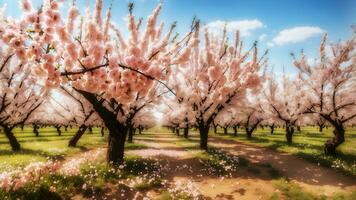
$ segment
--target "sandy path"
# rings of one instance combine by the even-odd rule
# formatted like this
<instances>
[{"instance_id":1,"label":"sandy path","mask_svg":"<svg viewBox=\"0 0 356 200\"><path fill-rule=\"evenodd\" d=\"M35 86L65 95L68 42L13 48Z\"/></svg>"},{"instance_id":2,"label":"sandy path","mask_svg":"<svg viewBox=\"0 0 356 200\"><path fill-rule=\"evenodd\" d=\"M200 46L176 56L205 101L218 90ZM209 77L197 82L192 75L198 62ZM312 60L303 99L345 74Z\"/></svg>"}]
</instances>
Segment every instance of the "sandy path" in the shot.
<instances>
[{"instance_id":1,"label":"sandy path","mask_svg":"<svg viewBox=\"0 0 356 200\"><path fill-rule=\"evenodd\" d=\"M292 155L249 144L217 137L209 137L209 143L215 147L225 150L233 154L243 156L256 163L269 163L276 169L282 172L284 176L302 185L307 186L306 188L312 189L316 189L322 192L330 193L334 191L347 190L356 190L356 179L353 177L349 177L329 168L323 167ZM316 187L309 187L314 186Z\"/></svg>"},{"instance_id":2,"label":"sandy path","mask_svg":"<svg viewBox=\"0 0 356 200\"><path fill-rule=\"evenodd\" d=\"M204 167L194 155L199 150L189 149L189 151L173 143L177 141L182 140L182 138L177 138L171 133L160 133L146 132L143 137L137 135L134 137L136 142L147 145L148 149L140 150L131 150L126 152L130 154L131 153L150 158L157 158L167 166L168 166L169 172L165 178L169 181L174 182L193 183L198 190L203 195L203 199L268 199L275 191L275 187L270 183L271 179L267 177L260 178L244 170L232 177L218 176L210 175L203 171Z\"/></svg>"}]
</instances>

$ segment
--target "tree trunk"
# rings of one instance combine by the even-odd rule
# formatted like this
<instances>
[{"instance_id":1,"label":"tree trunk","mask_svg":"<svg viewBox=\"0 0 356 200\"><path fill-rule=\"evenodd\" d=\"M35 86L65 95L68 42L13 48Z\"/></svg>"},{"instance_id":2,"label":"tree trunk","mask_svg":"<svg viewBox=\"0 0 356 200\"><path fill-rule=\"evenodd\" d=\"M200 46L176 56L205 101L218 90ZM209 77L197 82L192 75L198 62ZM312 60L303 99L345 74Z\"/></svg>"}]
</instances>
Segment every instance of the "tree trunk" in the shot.
<instances>
[{"instance_id":1,"label":"tree trunk","mask_svg":"<svg viewBox=\"0 0 356 200\"><path fill-rule=\"evenodd\" d=\"M272 125L270 125L271 132L270 133L272 136L274 134L274 130L275 126L273 123Z\"/></svg>"},{"instance_id":2,"label":"tree trunk","mask_svg":"<svg viewBox=\"0 0 356 200\"><path fill-rule=\"evenodd\" d=\"M297 126L297 131L300 132L301 132L301 127L299 126Z\"/></svg>"},{"instance_id":3,"label":"tree trunk","mask_svg":"<svg viewBox=\"0 0 356 200\"><path fill-rule=\"evenodd\" d=\"M286 128L286 136L287 142L288 144L292 144L293 141L291 140L293 139L294 127L292 126L287 125Z\"/></svg>"},{"instance_id":4,"label":"tree trunk","mask_svg":"<svg viewBox=\"0 0 356 200\"><path fill-rule=\"evenodd\" d=\"M248 129L246 129L246 135L248 139L252 139L252 132L254 132Z\"/></svg>"},{"instance_id":5,"label":"tree trunk","mask_svg":"<svg viewBox=\"0 0 356 200\"><path fill-rule=\"evenodd\" d=\"M38 137L39 135L39 133L38 128L39 128L37 124L34 124L33 127L33 133L35 133L35 136Z\"/></svg>"},{"instance_id":6,"label":"tree trunk","mask_svg":"<svg viewBox=\"0 0 356 200\"><path fill-rule=\"evenodd\" d=\"M127 142L129 143L133 143L133 137L134 129L132 125L129 125L128 128L128 137Z\"/></svg>"},{"instance_id":7,"label":"tree trunk","mask_svg":"<svg viewBox=\"0 0 356 200\"><path fill-rule=\"evenodd\" d=\"M65 126L65 132L67 132L68 128L68 126Z\"/></svg>"},{"instance_id":8,"label":"tree trunk","mask_svg":"<svg viewBox=\"0 0 356 200\"><path fill-rule=\"evenodd\" d=\"M96 98L95 94L80 90L75 90L82 94L91 104L104 123L106 127L109 131L108 141L107 158L107 162L115 166L121 165L124 161L124 148L127 132L127 127L115 119L117 118L116 114L110 111Z\"/></svg>"},{"instance_id":9,"label":"tree trunk","mask_svg":"<svg viewBox=\"0 0 356 200\"><path fill-rule=\"evenodd\" d=\"M87 128L87 126L83 125L81 125L76 133L70 140L68 144L69 147L75 147L77 143L82 136L85 132Z\"/></svg>"},{"instance_id":10,"label":"tree trunk","mask_svg":"<svg viewBox=\"0 0 356 200\"><path fill-rule=\"evenodd\" d=\"M189 127L185 127L184 130L184 138L188 138L189 131Z\"/></svg>"},{"instance_id":11,"label":"tree trunk","mask_svg":"<svg viewBox=\"0 0 356 200\"><path fill-rule=\"evenodd\" d=\"M325 125L321 124L317 126L319 126L319 132L322 133L323 131L324 126Z\"/></svg>"},{"instance_id":12,"label":"tree trunk","mask_svg":"<svg viewBox=\"0 0 356 200\"><path fill-rule=\"evenodd\" d=\"M332 140L327 140L324 147L324 151L326 155L335 155L336 153L336 148L345 141L344 134L345 134L345 130L343 126L341 125L337 125L339 126L335 127L334 132L333 130L334 136Z\"/></svg>"},{"instance_id":13,"label":"tree trunk","mask_svg":"<svg viewBox=\"0 0 356 200\"><path fill-rule=\"evenodd\" d=\"M108 145L107 158L108 162L114 165L114 166L118 166L122 164L124 161L124 147L128 129L124 126L120 124L119 123L116 127L112 127L108 126L109 132L109 140Z\"/></svg>"},{"instance_id":14,"label":"tree trunk","mask_svg":"<svg viewBox=\"0 0 356 200\"><path fill-rule=\"evenodd\" d=\"M213 125L214 130L214 134L217 134L217 125Z\"/></svg>"},{"instance_id":15,"label":"tree trunk","mask_svg":"<svg viewBox=\"0 0 356 200\"><path fill-rule=\"evenodd\" d=\"M233 126L234 136L237 136L237 126Z\"/></svg>"},{"instance_id":16,"label":"tree trunk","mask_svg":"<svg viewBox=\"0 0 356 200\"><path fill-rule=\"evenodd\" d=\"M103 138L104 134L104 128L106 127L101 127L101 135Z\"/></svg>"},{"instance_id":17,"label":"tree trunk","mask_svg":"<svg viewBox=\"0 0 356 200\"><path fill-rule=\"evenodd\" d=\"M199 125L200 141L200 148L203 150L208 150L208 138L209 126Z\"/></svg>"},{"instance_id":18,"label":"tree trunk","mask_svg":"<svg viewBox=\"0 0 356 200\"><path fill-rule=\"evenodd\" d=\"M12 131L12 128L6 127L6 126L2 128L4 128L4 132L9 141L10 144L13 151L18 151L22 148L21 147L18 141L14 135Z\"/></svg>"},{"instance_id":19,"label":"tree trunk","mask_svg":"<svg viewBox=\"0 0 356 200\"><path fill-rule=\"evenodd\" d=\"M90 134L93 134L92 126L89 125L88 128Z\"/></svg>"},{"instance_id":20,"label":"tree trunk","mask_svg":"<svg viewBox=\"0 0 356 200\"><path fill-rule=\"evenodd\" d=\"M179 136L179 127L176 127L175 130L177 136Z\"/></svg>"},{"instance_id":21,"label":"tree trunk","mask_svg":"<svg viewBox=\"0 0 356 200\"><path fill-rule=\"evenodd\" d=\"M227 135L228 134L227 127L225 127L223 128L224 132L224 135Z\"/></svg>"},{"instance_id":22,"label":"tree trunk","mask_svg":"<svg viewBox=\"0 0 356 200\"><path fill-rule=\"evenodd\" d=\"M62 133L60 129L62 127L60 126L55 126L56 130L58 134L58 136L61 136L61 132Z\"/></svg>"},{"instance_id":23,"label":"tree trunk","mask_svg":"<svg viewBox=\"0 0 356 200\"><path fill-rule=\"evenodd\" d=\"M139 134L142 134L142 129L144 128L139 127L138 131L139 129Z\"/></svg>"}]
</instances>

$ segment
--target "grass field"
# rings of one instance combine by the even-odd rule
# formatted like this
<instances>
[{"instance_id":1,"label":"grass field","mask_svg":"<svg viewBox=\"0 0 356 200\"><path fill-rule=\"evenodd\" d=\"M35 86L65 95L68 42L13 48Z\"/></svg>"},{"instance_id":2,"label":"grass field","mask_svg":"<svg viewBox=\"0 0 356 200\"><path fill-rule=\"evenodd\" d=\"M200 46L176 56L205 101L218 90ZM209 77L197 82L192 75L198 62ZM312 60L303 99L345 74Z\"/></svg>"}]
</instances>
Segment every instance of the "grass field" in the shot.
<instances>
[{"instance_id":1,"label":"grass field","mask_svg":"<svg viewBox=\"0 0 356 200\"><path fill-rule=\"evenodd\" d=\"M243 129L238 129L238 136L236 137L232 135L233 131L229 130L229 135L223 135L223 129L218 129L219 136L243 142L255 144L280 151L287 152L324 166L336 168L345 173L356 175L356 128L351 128L347 129L344 143L338 147L338 156L328 156L324 155L323 147L326 140L332 138L332 128L324 129L321 135L316 127L303 127L300 132L296 131L293 137L293 145L288 145L286 141L284 129L276 128L273 135L270 134L270 129L268 128L260 129L262 128L257 129L253 134L253 138L248 140ZM215 133L209 133L213 135Z\"/></svg>"},{"instance_id":2,"label":"grass field","mask_svg":"<svg viewBox=\"0 0 356 200\"><path fill-rule=\"evenodd\" d=\"M102 145L106 143L106 138L101 136L99 133L99 129L93 128L93 134L84 134L78 143L76 148L68 147L68 141L77 130L77 128L70 129L69 127L67 133L62 127L62 135L58 136L55 128L43 128L39 129L40 134L37 138L30 127L25 127L23 131L19 128L15 128L14 133L16 137L21 145L22 150L18 152L13 152L6 137L1 132L0 137L0 161L1 159L0 167L0 171L4 171L10 167L20 167L26 165L31 162L38 161L44 161L50 158L55 158L60 159L65 156L69 156L71 155L95 146Z\"/></svg>"}]
</instances>

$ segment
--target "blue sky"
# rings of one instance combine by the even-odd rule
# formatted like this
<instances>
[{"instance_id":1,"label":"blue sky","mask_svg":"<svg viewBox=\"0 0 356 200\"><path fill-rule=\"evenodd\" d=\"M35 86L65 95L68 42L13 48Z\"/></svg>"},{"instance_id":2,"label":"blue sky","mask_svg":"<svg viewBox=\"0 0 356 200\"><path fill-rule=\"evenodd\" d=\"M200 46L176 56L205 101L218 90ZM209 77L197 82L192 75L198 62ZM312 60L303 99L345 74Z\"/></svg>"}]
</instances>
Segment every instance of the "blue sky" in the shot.
<instances>
[{"instance_id":1,"label":"blue sky","mask_svg":"<svg viewBox=\"0 0 356 200\"><path fill-rule=\"evenodd\" d=\"M253 41L259 40L259 46L263 49L270 49L270 65L275 67L276 70L280 70L284 64L287 72L294 72L291 62L290 52L298 52L303 48L308 55L316 56L318 52L318 48L322 32L326 31L329 35L329 41L336 41L349 38L352 33L350 26L356 23L356 0L257 0L242 1L236 0L165 0L163 9L160 18L165 21L167 25L175 21L179 22L177 31L181 33L186 32L189 28L192 18L195 16L201 20L203 24L208 26L213 29L217 29L227 22L231 30L238 28L243 29L243 38L247 45L252 45ZM126 31L125 23L123 19L127 14L127 6L128 0L113 0L113 20ZM134 12L136 16L144 17L150 14L158 2L157 0L135 0L135 7ZM0 5L8 4L8 15L15 16L20 16L20 11L17 0L0 0ZM84 10L86 0L77 0L77 5ZM112 1L110 0L104 0L105 7L108 7ZM41 0L33 0L34 4L38 6ZM95 0L89 0L93 8ZM68 3L61 9L65 11Z\"/></svg>"}]
</instances>

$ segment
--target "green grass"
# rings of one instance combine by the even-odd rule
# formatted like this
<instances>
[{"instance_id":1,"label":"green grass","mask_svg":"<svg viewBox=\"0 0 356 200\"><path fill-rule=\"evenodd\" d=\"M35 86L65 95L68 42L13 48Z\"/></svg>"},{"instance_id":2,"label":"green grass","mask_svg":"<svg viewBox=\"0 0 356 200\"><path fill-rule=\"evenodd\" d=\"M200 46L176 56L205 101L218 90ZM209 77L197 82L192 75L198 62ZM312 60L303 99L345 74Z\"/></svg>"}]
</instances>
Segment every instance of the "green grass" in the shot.
<instances>
[{"instance_id":1,"label":"green grass","mask_svg":"<svg viewBox=\"0 0 356 200\"><path fill-rule=\"evenodd\" d=\"M297 184L286 180L286 179L282 178L281 179L273 181L273 186L281 192L278 194L276 193L271 196L270 199L271 200L285 199L292 200L345 200L352 200L356 199L356 191L350 192L343 192L337 193L331 196L328 196L317 194L307 191L301 187Z\"/></svg>"},{"instance_id":2,"label":"green grass","mask_svg":"<svg viewBox=\"0 0 356 200\"><path fill-rule=\"evenodd\" d=\"M19 128L15 128L13 132L21 145L21 151L17 152L13 152L9 144L8 140L0 130L0 172L13 169L13 168L22 167L32 162L45 161L48 159L61 159L67 156L73 155L77 153L82 152L94 147L106 145L107 141L107 137L102 137L99 129L93 127L93 133L91 134L87 131L78 142L77 147L68 147L68 142L78 129L76 128L70 129L69 127L67 132L62 127L62 135L58 136L55 128L52 127L39 129L40 134L37 138L30 127L25 127L23 131ZM125 149L140 149L145 148L145 145L136 143L125 143Z\"/></svg>"},{"instance_id":3,"label":"green grass","mask_svg":"<svg viewBox=\"0 0 356 200\"><path fill-rule=\"evenodd\" d=\"M229 135L222 135L222 130L218 130L219 136L235 140L259 145L280 151L289 153L324 166L336 168L341 171L347 174L356 175L356 128L348 129L345 135L346 141L338 147L338 154L335 156L325 156L323 148L326 140L332 138L332 128L324 129L323 134L318 133L318 129L315 127L303 127L300 132L295 132L292 145L288 145L285 138L285 133L284 129L277 128L272 136L269 128L259 129L253 133L253 138L249 140L242 129L238 129L238 136L236 137L231 134L233 130L230 130ZM210 134L214 136L214 133Z\"/></svg>"}]
</instances>

